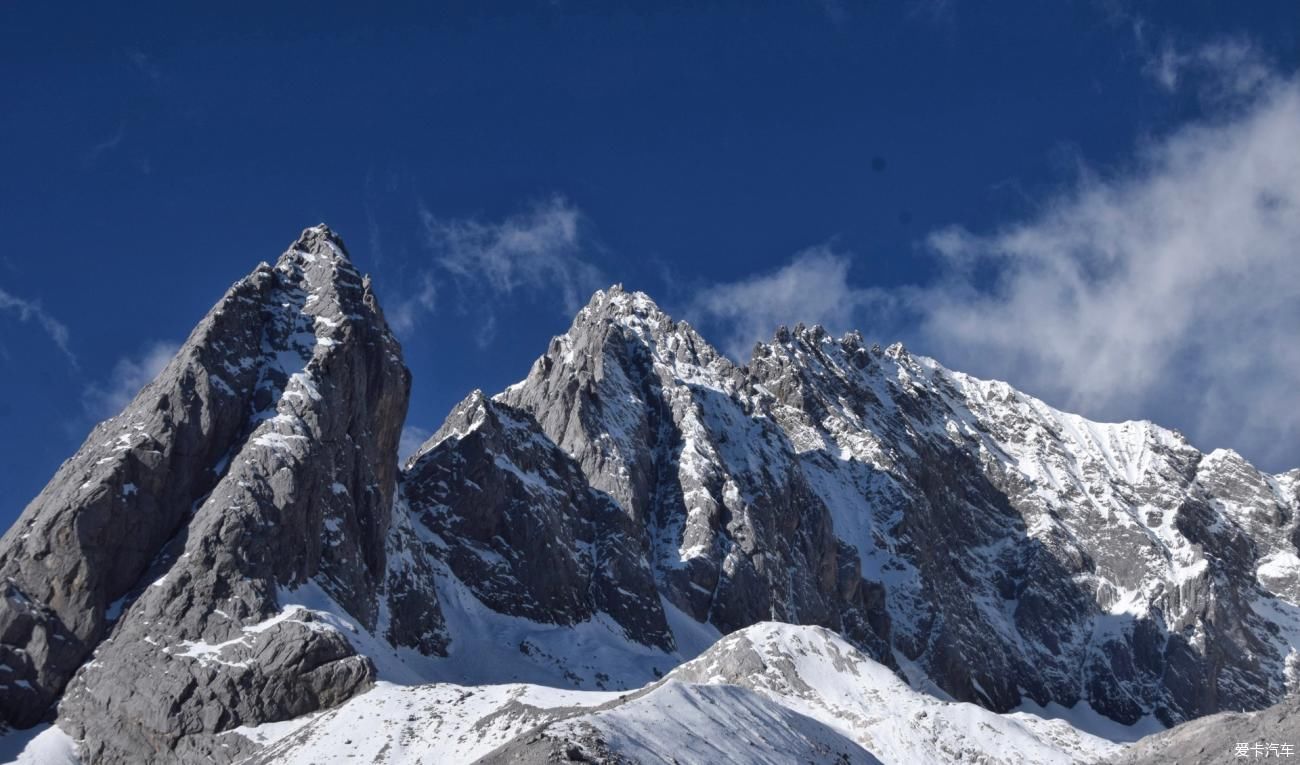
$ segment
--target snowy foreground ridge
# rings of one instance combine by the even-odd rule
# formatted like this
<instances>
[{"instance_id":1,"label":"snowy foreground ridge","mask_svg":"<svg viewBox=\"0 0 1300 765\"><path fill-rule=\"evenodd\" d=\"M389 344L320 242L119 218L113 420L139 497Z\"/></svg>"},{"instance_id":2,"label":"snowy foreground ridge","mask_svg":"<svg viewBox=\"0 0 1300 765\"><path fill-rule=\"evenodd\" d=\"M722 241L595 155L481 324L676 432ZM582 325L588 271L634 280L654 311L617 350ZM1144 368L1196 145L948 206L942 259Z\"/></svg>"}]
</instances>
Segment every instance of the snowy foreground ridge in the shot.
<instances>
[{"instance_id":1,"label":"snowy foreground ridge","mask_svg":"<svg viewBox=\"0 0 1300 765\"><path fill-rule=\"evenodd\" d=\"M1059 411L1002 383L973 379L896 345L883 349L815 327L782 328L739 366L644 295L616 287L597 293L519 382L494 396L472 391L405 466L395 460L411 379L368 280L355 271L337 234L320 225L226 291L164 371L117 416L98 425L0 542L0 757L31 763L656 763L1131 763L1228 761L1237 742L1287 742L1300 672L1300 470L1269 476L1228 450L1202 454L1179 434L1148 422L1101 424Z\"/></svg>"},{"instance_id":2,"label":"snowy foreground ridge","mask_svg":"<svg viewBox=\"0 0 1300 765\"><path fill-rule=\"evenodd\" d=\"M384 685L314 719L247 731L270 745L263 755L267 762L310 763L381 761L393 763L499 761L530 755L545 762L545 755L580 747L600 757L641 762L872 762L901 763L957 761L1066 763L1085 762L1120 751L1120 745L1076 730L1067 723L1023 713L1000 715L971 704L951 703L911 689L888 669L866 657L834 633L821 628L767 622L724 637L698 658L677 668L661 680L629 693L565 690L525 684L466 686L447 684L407 687Z\"/></svg>"}]
</instances>

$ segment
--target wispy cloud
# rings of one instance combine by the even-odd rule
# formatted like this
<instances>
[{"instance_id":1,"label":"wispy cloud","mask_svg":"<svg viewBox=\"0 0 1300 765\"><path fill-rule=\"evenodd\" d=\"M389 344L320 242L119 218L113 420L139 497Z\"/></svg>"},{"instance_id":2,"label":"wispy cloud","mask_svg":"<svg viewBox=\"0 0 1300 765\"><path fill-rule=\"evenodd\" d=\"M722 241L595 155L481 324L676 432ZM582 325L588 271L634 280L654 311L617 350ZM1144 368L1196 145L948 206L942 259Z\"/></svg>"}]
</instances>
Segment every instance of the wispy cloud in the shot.
<instances>
[{"instance_id":1,"label":"wispy cloud","mask_svg":"<svg viewBox=\"0 0 1300 765\"><path fill-rule=\"evenodd\" d=\"M442 220L425 211L422 215L428 242L437 254L438 265L466 285L485 285L497 293L508 295L520 289L559 288L566 310L576 310L587 295L588 287L597 288L602 282L598 269L583 259L580 252L580 211L564 198L556 196L536 205L526 212L495 223L475 220Z\"/></svg>"},{"instance_id":2,"label":"wispy cloud","mask_svg":"<svg viewBox=\"0 0 1300 765\"><path fill-rule=\"evenodd\" d=\"M1254 44L1243 38L1227 38L1192 47L1182 47L1167 39L1155 53L1148 56L1145 72L1165 89L1171 92L1194 86L1205 100L1212 102L1232 102L1255 97L1261 89L1275 79L1274 70L1265 54Z\"/></svg>"},{"instance_id":3,"label":"wispy cloud","mask_svg":"<svg viewBox=\"0 0 1300 765\"><path fill-rule=\"evenodd\" d=\"M126 137L126 122L124 118L119 123L114 133L103 140L97 143L87 152L85 160L87 164L92 163L105 153L110 152L118 148Z\"/></svg>"},{"instance_id":4,"label":"wispy cloud","mask_svg":"<svg viewBox=\"0 0 1300 765\"><path fill-rule=\"evenodd\" d=\"M127 58L135 69L141 74L151 80L156 82L162 79L162 75L161 71L157 66L153 57L138 48L129 48L124 52Z\"/></svg>"},{"instance_id":5,"label":"wispy cloud","mask_svg":"<svg viewBox=\"0 0 1300 765\"><path fill-rule=\"evenodd\" d=\"M846 22L848 18L848 12L844 0L817 0L817 4L824 15L831 23L838 26Z\"/></svg>"},{"instance_id":6,"label":"wispy cloud","mask_svg":"<svg viewBox=\"0 0 1300 765\"><path fill-rule=\"evenodd\" d=\"M752 276L736 282L712 285L700 290L687 306L687 314L720 328L723 350L736 359L746 359L754 341L770 338L776 326L798 322L823 325L833 330L847 329L864 312L888 297L874 289L851 286L849 276L851 261L847 255L837 253L827 245L802 251L787 265L773 272Z\"/></svg>"},{"instance_id":7,"label":"wispy cloud","mask_svg":"<svg viewBox=\"0 0 1300 765\"><path fill-rule=\"evenodd\" d=\"M418 278L420 285L419 289L396 302L394 308L387 316L388 324L400 335L409 334L416 326L418 317L422 312L431 313L435 310L437 294L434 279L431 272L425 271Z\"/></svg>"},{"instance_id":8,"label":"wispy cloud","mask_svg":"<svg viewBox=\"0 0 1300 765\"><path fill-rule=\"evenodd\" d=\"M44 310L39 301L20 298L0 288L0 310L14 315L24 323L33 322L40 326L49 338L75 368L78 362L69 347L69 331L67 326Z\"/></svg>"},{"instance_id":9,"label":"wispy cloud","mask_svg":"<svg viewBox=\"0 0 1300 765\"><path fill-rule=\"evenodd\" d=\"M89 385L83 392L82 401L87 413L96 419L104 419L117 415L127 406L139 391L159 374L180 348L176 343L161 341L149 345L139 356L123 357L117 361L107 381Z\"/></svg>"},{"instance_id":10,"label":"wispy cloud","mask_svg":"<svg viewBox=\"0 0 1300 765\"><path fill-rule=\"evenodd\" d=\"M482 327L495 326L491 306L498 299L523 294L554 295L565 312L574 313L591 292L603 285L602 271L585 258L586 243L583 234L583 217L579 209L563 197L555 196L500 221L442 218L421 206L420 213L424 241L432 255L431 267L419 274L420 287L397 301L392 325L400 332L407 332L415 326L420 315L432 311L437 304L435 284L450 284L463 307L484 314ZM491 330L477 333L481 345L491 341Z\"/></svg>"},{"instance_id":11,"label":"wispy cloud","mask_svg":"<svg viewBox=\"0 0 1300 765\"><path fill-rule=\"evenodd\" d=\"M1144 147L1128 171L1115 177L1088 173L1027 220L986 234L955 227L935 232L925 242L941 266L938 280L886 293L853 285L844 256L802 254L782 271L713 289L696 300L697 311L731 327L730 350L770 333L773 324L804 318L841 326L854 321L882 340L903 337L953 367L1010 381L1057 404L1100 419L1149 418L1184 429L1201 447L1233 446L1272 470L1300 465L1300 408L1295 397L1300 365L1300 151L1300 81L1270 74L1260 82L1252 58L1223 53L1221 60L1241 62L1235 82L1254 91L1252 98L1201 124L1190 125Z\"/></svg>"}]
</instances>

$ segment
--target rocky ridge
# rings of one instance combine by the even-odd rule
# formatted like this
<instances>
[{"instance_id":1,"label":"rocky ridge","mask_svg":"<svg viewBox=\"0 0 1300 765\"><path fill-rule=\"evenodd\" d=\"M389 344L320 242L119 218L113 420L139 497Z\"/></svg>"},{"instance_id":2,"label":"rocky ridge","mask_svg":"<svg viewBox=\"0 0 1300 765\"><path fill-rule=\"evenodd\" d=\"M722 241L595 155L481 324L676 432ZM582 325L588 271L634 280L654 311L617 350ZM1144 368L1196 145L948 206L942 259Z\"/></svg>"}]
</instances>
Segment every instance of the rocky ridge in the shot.
<instances>
[{"instance_id":1,"label":"rocky ridge","mask_svg":"<svg viewBox=\"0 0 1300 765\"><path fill-rule=\"evenodd\" d=\"M1098 712L1122 724L1171 724L1228 709L1263 709L1297 690L1300 637L1300 470L1267 476L1230 450L1202 454L1176 433L1145 422L1101 424L1061 412L1006 385L958 374L900 347L867 347L855 332L836 339L819 327L783 328L739 366L640 292L599 291L519 383L492 397L474 391L400 472L394 457L411 381L368 282L353 268L338 237L322 226L306 230L274 266L263 264L221 298L164 371L118 416L99 425L0 542L0 716L21 728L55 715L85 762L246 761L280 738L264 733L384 700L442 699L455 684L520 682L630 695L565 697L531 689L531 712L507 695L488 702L474 757L521 734L494 756L543 757L575 747L591 756L632 757L646 713L663 725L768 728L814 760L891 761L898 746L873 734L880 698L844 702L845 684L881 689L898 676L934 697L1002 712L1058 706ZM976 758L1001 752L943 715L933 740ZM1043 738L1036 721L997 715L1039 731L1028 736L1054 752L1101 751L1065 727ZM787 671L809 654L838 657L816 669L839 679L808 684ZM707 658L650 682L729 632ZM692 704L718 707L718 717L673 717ZM811 626L774 636L769 620Z\"/></svg>"},{"instance_id":2,"label":"rocky ridge","mask_svg":"<svg viewBox=\"0 0 1300 765\"><path fill-rule=\"evenodd\" d=\"M1228 708L1261 708L1295 687L1296 502L1294 473L1269 477L1230 452L1200 453L1180 435L1146 422L1098 424L1056 410L1005 385L964 376L901 347L866 347L855 332L836 340L820 327L783 328L742 368L719 355L688 325L668 318L647 296L616 288L598 294L520 382L497 398L532 414L551 438L575 458L592 484L608 492L648 528L652 559L665 597L686 612L727 632L766 617L826 626L843 633L881 662L905 668L915 682L929 680L950 695L1004 712L1027 702L1072 707L1081 701L1126 724L1154 715L1167 725Z\"/></svg>"}]
</instances>

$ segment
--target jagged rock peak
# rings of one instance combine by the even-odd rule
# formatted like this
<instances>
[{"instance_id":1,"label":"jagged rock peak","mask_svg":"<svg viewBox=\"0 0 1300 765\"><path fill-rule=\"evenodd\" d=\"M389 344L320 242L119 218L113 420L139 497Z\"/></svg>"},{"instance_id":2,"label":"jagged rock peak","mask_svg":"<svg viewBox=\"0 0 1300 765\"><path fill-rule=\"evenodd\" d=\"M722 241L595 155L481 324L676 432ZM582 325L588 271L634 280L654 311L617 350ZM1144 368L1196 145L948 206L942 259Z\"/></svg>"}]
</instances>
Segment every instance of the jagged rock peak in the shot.
<instances>
[{"instance_id":1,"label":"jagged rock peak","mask_svg":"<svg viewBox=\"0 0 1300 765\"><path fill-rule=\"evenodd\" d=\"M837 339L821 324L815 323L810 326L799 323L792 329L785 325L778 326L770 342L755 342L746 371L750 371L748 367L776 355L786 355L804 350L818 354L835 353L840 349L855 360L854 365L860 368L868 363L868 354L880 358L884 353L877 344L868 351L862 334L857 330L850 330Z\"/></svg>"},{"instance_id":2,"label":"jagged rock peak","mask_svg":"<svg viewBox=\"0 0 1300 765\"><path fill-rule=\"evenodd\" d=\"M447 439L463 437L483 423L489 412L488 404L489 400L481 389L475 389L455 405L438 430L431 436L407 459L404 468L408 470L413 466L425 455Z\"/></svg>"},{"instance_id":3,"label":"jagged rock peak","mask_svg":"<svg viewBox=\"0 0 1300 765\"><path fill-rule=\"evenodd\" d=\"M370 293L370 280L360 274L352 262L342 238L323 223L303 230L296 240L277 260L274 268L300 282L299 287L311 293L324 289L359 288L365 293Z\"/></svg>"},{"instance_id":4,"label":"jagged rock peak","mask_svg":"<svg viewBox=\"0 0 1300 765\"><path fill-rule=\"evenodd\" d=\"M678 324L660 308L650 296L643 292L626 290L622 284L615 284L606 289L596 291L575 317L569 333L580 327L611 323L635 328L650 329L671 332Z\"/></svg>"},{"instance_id":5,"label":"jagged rock peak","mask_svg":"<svg viewBox=\"0 0 1300 765\"><path fill-rule=\"evenodd\" d=\"M535 362L528 378L502 392L496 398L534 412L533 405L523 403L521 388L546 378L604 378L609 363L617 363L628 380L645 380L647 375L663 374L685 380L704 382L712 387L733 388L738 382L739 368L715 348L687 322L674 320L643 292L627 291L620 283L595 293L564 334L553 338L545 353Z\"/></svg>"},{"instance_id":6,"label":"jagged rock peak","mask_svg":"<svg viewBox=\"0 0 1300 765\"><path fill-rule=\"evenodd\" d=\"M622 284L615 284L604 290L596 291L586 305L577 314L567 334L571 336L577 331L594 326L622 326L633 330L644 339L652 339L675 335L695 346L706 349L710 358L721 355L686 321L675 319L666 312L646 292L626 290Z\"/></svg>"},{"instance_id":7,"label":"jagged rock peak","mask_svg":"<svg viewBox=\"0 0 1300 765\"><path fill-rule=\"evenodd\" d=\"M152 762L167 756L208 757L213 734L240 725L290 717L336 703L367 686L375 669L338 630L321 627L288 600L301 587L319 593L368 630L377 627L387 572L385 548L396 478L395 451L411 380L367 282L357 275L338 237L320 225L306 230L273 267L263 264L232 287L203 319L169 365L118 415L96 428L0 543L0 576L8 596L0 606L0 662L23 681L0 687L0 716L19 726L38 721L61 691L59 725L80 740L84 759L97 762Z\"/></svg>"},{"instance_id":8,"label":"jagged rock peak","mask_svg":"<svg viewBox=\"0 0 1300 765\"><path fill-rule=\"evenodd\" d=\"M315 226L305 228L298 238L285 254L286 256L295 252L321 256L326 256L342 262L351 263L346 247L341 236L324 223L320 223Z\"/></svg>"}]
</instances>

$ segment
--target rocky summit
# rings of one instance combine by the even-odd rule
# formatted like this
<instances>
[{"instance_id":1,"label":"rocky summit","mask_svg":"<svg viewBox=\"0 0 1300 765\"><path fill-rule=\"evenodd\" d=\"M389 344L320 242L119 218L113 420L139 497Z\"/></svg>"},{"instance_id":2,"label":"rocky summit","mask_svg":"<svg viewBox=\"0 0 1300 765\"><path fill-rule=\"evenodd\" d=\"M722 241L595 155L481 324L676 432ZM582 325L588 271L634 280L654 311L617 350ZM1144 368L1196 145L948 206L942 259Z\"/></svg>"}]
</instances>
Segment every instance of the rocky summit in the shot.
<instances>
[{"instance_id":1,"label":"rocky summit","mask_svg":"<svg viewBox=\"0 0 1300 765\"><path fill-rule=\"evenodd\" d=\"M1232 451L1200 452L1178 433L1148 422L1098 423L1056 409L1003 383L975 379L898 346L868 346L857 332L836 338L820 327L781 328L739 365L642 294L615 287L597 293L516 384L493 396L474 390L403 467L396 454L412 381L368 280L355 270L338 235L319 225L227 290L162 372L118 415L98 425L0 541L0 748L37 763L304 762L981 762L1214 761L1230 754L1228 738L1285 740L1300 680L1300 470L1269 476Z\"/></svg>"}]
</instances>

